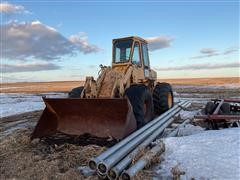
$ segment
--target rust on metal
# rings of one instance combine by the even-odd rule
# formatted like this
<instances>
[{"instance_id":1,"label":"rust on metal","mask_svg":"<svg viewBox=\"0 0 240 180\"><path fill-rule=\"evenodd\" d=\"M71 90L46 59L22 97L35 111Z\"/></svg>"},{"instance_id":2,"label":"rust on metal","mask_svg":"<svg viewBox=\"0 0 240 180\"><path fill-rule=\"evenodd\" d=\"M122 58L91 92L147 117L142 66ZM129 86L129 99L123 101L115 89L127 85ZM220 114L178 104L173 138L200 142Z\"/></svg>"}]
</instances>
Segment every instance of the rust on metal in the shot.
<instances>
[{"instance_id":1,"label":"rust on metal","mask_svg":"<svg viewBox=\"0 0 240 180\"><path fill-rule=\"evenodd\" d=\"M206 115L196 115L195 118L199 119L203 119L207 121L210 121L215 123L219 122L234 121L239 121L240 119L240 115L238 114L234 114L235 112L239 112L240 107L238 105L234 105L230 104L230 113L225 115L219 114L219 111L224 102L231 103L240 103L240 99L212 99L210 100L215 102L213 103L218 105L217 106L212 114Z\"/></svg>"},{"instance_id":2,"label":"rust on metal","mask_svg":"<svg viewBox=\"0 0 240 180\"><path fill-rule=\"evenodd\" d=\"M100 137L112 137L118 139L120 139L128 135L136 129L136 122L130 102L126 99L117 98L113 99L101 98L83 99L61 98L45 98L43 97L46 107L32 135L32 139L47 136L55 133L59 131L66 134L75 135L79 135L87 133Z\"/></svg>"},{"instance_id":3,"label":"rust on metal","mask_svg":"<svg viewBox=\"0 0 240 180\"><path fill-rule=\"evenodd\" d=\"M55 133L56 133L58 123L56 114L49 109L47 108L45 108L37 124L33 133L32 134L31 139L38 138L38 137L42 137L54 134Z\"/></svg>"}]
</instances>

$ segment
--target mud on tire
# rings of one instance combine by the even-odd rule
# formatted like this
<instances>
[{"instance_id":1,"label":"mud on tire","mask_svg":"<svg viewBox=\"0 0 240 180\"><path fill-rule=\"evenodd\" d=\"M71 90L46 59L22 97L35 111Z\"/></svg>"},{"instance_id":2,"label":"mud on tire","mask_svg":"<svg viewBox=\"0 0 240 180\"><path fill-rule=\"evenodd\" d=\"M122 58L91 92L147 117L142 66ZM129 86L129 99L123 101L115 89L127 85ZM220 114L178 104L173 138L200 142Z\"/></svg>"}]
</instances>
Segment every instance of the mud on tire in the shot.
<instances>
[{"instance_id":1,"label":"mud on tire","mask_svg":"<svg viewBox=\"0 0 240 180\"><path fill-rule=\"evenodd\" d=\"M152 120L153 110L153 105L152 96L150 90L144 85L132 85L132 86L128 88L125 92L125 96L127 96L133 108L133 110L137 123L137 127L138 129L145 125L145 124L151 120Z\"/></svg>"},{"instance_id":2,"label":"mud on tire","mask_svg":"<svg viewBox=\"0 0 240 180\"><path fill-rule=\"evenodd\" d=\"M153 92L153 96L154 112L155 115L160 115L168 110L173 107L174 103L173 97L173 93L171 85L167 83L158 83L154 88Z\"/></svg>"}]
</instances>

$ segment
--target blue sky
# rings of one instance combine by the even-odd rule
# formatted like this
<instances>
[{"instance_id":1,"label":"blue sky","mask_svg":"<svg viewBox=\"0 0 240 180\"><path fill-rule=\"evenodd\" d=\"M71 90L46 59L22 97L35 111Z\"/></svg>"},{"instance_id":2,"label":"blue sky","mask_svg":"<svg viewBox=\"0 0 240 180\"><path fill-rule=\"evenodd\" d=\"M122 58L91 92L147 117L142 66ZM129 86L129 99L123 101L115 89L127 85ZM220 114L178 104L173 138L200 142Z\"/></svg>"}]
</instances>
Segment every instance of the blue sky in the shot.
<instances>
[{"instance_id":1,"label":"blue sky","mask_svg":"<svg viewBox=\"0 0 240 180\"><path fill-rule=\"evenodd\" d=\"M158 78L227 77L239 76L239 1L211 1L193 2L183 1L179 2L174 1L78 1L21 1L7 1L1 2L1 34L2 57L1 76L3 82L22 81L83 80L86 75L96 76L99 64L111 65L111 45L113 38L135 35L148 39L151 45L150 54L151 67L157 71Z\"/></svg>"}]
</instances>

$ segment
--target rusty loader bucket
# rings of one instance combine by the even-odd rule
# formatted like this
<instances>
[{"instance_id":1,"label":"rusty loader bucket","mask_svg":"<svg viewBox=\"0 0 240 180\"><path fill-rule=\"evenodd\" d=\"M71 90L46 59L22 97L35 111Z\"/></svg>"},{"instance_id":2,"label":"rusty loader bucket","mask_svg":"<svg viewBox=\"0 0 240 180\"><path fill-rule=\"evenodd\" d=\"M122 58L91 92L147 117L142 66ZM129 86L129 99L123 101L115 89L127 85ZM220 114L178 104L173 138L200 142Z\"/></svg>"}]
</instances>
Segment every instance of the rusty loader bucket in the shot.
<instances>
[{"instance_id":1,"label":"rusty loader bucket","mask_svg":"<svg viewBox=\"0 0 240 180\"><path fill-rule=\"evenodd\" d=\"M116 139L121 139L128 135L136 129L136 121L133 112L132 107L128 99L105 99L101 98L89 99L62 98L61 98L43 98L46 106L36 126L31 138L33 139L51 135L59 131L66 134L75 135L81 135L85 133L100 137L112 137Z\"/></svg>"}]
</instances>

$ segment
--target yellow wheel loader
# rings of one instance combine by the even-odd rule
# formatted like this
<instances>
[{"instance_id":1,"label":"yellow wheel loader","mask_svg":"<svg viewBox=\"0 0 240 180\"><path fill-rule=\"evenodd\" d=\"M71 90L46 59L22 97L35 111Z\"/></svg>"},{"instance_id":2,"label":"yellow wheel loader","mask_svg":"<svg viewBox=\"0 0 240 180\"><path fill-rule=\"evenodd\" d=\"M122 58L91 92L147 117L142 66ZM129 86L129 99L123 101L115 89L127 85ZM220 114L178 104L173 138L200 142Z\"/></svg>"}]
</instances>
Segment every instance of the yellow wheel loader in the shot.
<instances>
[{"instance_id":1,"label":"yellow wheel loader","mask_svg":"<svg viewBox=\"0 0 240 180\"><path fill-rule=\"evenodd\" d=\"M139 37L134 36L125 38L113 39L112 58L112 66L110 67L100 65L99 77L96 80L92 77L87 77L84 86L75 88L70 92L68 98L42 98L46 106L36 126L31 138L39 138L51 135L57 132L73 135L81 135L87 133L100 137L111 137L117 139L123 138L152 120L153 116L157 116L171 108L173 105L173 95L171 86L166 83L157 83L157 74L154 70L150 69L147 41Z\"/></svg>"}]
</instances>

